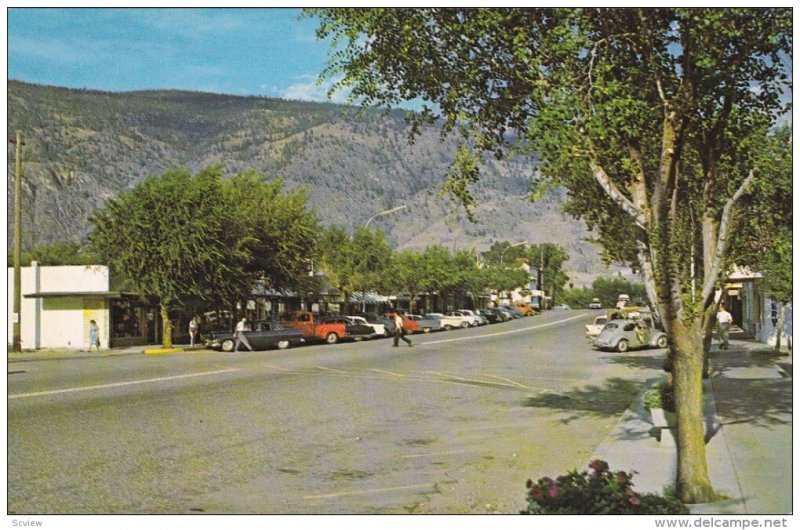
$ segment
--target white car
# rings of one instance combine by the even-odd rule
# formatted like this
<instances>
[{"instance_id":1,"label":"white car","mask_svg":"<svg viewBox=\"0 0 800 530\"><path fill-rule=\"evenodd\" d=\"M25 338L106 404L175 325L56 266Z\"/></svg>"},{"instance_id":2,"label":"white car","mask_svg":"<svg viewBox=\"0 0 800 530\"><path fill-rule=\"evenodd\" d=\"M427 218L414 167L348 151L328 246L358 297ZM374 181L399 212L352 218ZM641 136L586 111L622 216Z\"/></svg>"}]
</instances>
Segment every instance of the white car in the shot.
<instances>
[{"instance_id":1,"label":"white car","mask_svg":"<svg viewBox=\"0 0 800 530\"><path fill-rule=\"evenodd\" d=\"M488 324L488 320L481 315L471 310L465 309L460 309L455 311L468 318L471 326L478 326Z\"/></svg>"},{"instance_id":2,"label":"white car","mask_svg":"<svg viewBox=\"0 0 800 530\"><path fill-rule=\"evenodd\" d=\"M592 341L598 336L603 328L608 322L608 318L606 315L602 315L596 317L593 323L585 326L586 330L586 338Z\"/></svg>"},{"instance_id":3,"label":"white car","mask_svg":"<svg viewBox=\"0 0 800 530\"><path fill-rule=\"evenodd\" d=\"M460 315L455 315L450 314L446 315L439 313L427 313L428 317L438 318L440 320L442 328L446 330L450 330L456 328L464 328L469 327L469 323Z\"/></svg>"},{"instance_id":4,"label":"white car","mask_svg":"<svg viewBox=\"0 0 800 530\"><path fill-rule=\"evenodd\" d=\"M347 316L343 318L346 318L354 324L369 326L371 326L376 332L368 337L371 338L382 337L387 336L384 324L370 323L363 317L355 316Z\"/></svg>"}]
</instances>

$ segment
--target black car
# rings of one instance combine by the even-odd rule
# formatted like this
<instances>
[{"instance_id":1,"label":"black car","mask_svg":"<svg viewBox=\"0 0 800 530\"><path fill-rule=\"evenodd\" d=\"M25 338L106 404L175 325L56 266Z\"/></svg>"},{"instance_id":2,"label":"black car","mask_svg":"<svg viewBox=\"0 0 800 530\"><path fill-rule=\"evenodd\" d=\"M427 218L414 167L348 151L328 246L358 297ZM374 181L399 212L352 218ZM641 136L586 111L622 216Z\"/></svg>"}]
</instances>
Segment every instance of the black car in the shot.
<instances>
[{"instance_id":1,"label":"black car","mask_svg":"<svg viewBox=\"0 0 800 530\"><path fill-rule=\"evenodd\" d=\"M253 350L264 350L274 348L283 349L304 344L305 339L301 330L285 328L276 322L266 321L252 321L251 326L251 331L245 331L244 334ZM235 343L234 333L226 331L211 332L205 343L209 348L229 352L233 351Z\"/></svg>"},{"instance_id":2,"label":"black car","mask_svg":"<svg viewBox=\"0 0 800 530\"><path fill-rule=\"evenodd\" d=\"M375 335L375 330L372 326L354 322L346 317L342 316L327 316L319 318L318 323L337 323L345 325L345 337L342 339L349 339L361 340L365 338L369 338Z\"/></svg>"},{"instance_id":3,"label":"black car","mask_svg":"<svg viewBox=\"0 0 800 530\"><path fill-rule=\"evenodd\" d=\"M504 317L497 309L493 308L486 308L478 310L479 314L485 317L490 324L504 321Z\"/></svg>"}]
</instances>

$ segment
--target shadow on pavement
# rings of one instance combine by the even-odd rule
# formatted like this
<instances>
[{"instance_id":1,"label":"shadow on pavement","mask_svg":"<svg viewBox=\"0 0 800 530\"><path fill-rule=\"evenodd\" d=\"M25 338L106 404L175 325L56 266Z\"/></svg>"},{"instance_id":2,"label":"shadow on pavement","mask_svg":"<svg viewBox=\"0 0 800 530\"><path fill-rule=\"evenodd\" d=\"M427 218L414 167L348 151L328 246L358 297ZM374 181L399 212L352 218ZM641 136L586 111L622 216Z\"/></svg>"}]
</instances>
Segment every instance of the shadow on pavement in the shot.
<instances>
[{"instance_id":1,"label":"shadow on pavement","mask_svg":"<svg viewBox=\"0 0 800 530\"><path fill-rule=\"evenodd\" d=\"M642 388L643 382L614 378L606 381L603 387L593 385L564 392L554 393L546 393L533 397L528 398L522 405L527 407L552 409L557 411L574 412L574 414L562 420L564 424L588 415L615 417L627 410L634 398Z\"/></svg>"}]
</instances>

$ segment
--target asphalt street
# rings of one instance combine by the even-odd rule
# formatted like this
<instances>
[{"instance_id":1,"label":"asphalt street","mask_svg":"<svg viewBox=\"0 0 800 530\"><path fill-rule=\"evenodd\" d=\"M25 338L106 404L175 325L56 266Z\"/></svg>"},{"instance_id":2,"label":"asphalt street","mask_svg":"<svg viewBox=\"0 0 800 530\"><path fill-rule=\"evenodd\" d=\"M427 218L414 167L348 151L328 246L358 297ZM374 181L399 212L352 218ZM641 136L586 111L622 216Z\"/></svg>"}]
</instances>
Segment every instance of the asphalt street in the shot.
<instances>
[{"instance_id":1,"label":"asphalt street","mask_svg":"<svg viewBox=\"0 0 800 530\"><path fill-rule=\"evenodd\" d=\"M594 450L612 428L646 381L659 375L663 349L621 353L592 351L582 332L597 312L553 310L536 317L480 328L411 336L415 347L392 347L389 339L271 351L230 354L210 352L158 357L141 356L20 362L8 368L8 511L17 514L251 513L256 514L515 513L524 506L525 480L584 467Z\"/></svg>"}]
</instances>

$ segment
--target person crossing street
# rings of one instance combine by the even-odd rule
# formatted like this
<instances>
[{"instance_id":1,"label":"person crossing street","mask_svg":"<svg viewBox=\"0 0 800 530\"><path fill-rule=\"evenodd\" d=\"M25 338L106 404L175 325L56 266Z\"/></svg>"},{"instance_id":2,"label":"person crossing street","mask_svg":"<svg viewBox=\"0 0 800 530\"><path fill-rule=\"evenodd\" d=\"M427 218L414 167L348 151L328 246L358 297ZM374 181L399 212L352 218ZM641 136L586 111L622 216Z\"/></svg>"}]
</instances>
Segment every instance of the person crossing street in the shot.
<instances>
[{"instance_id":1,"label":"person crossing street","mask_svg":"<svg viewBox=\"0 0 800 530\"><path fill-rule=\"evenodd\" d=\"M400 338L404 341L411 347L413 346L412 341L406 337L406 333L403 321L403 312L399 310L395 312L394 317L395 330L393 347L398 347Z\"/></svg>"}]
</instances>

